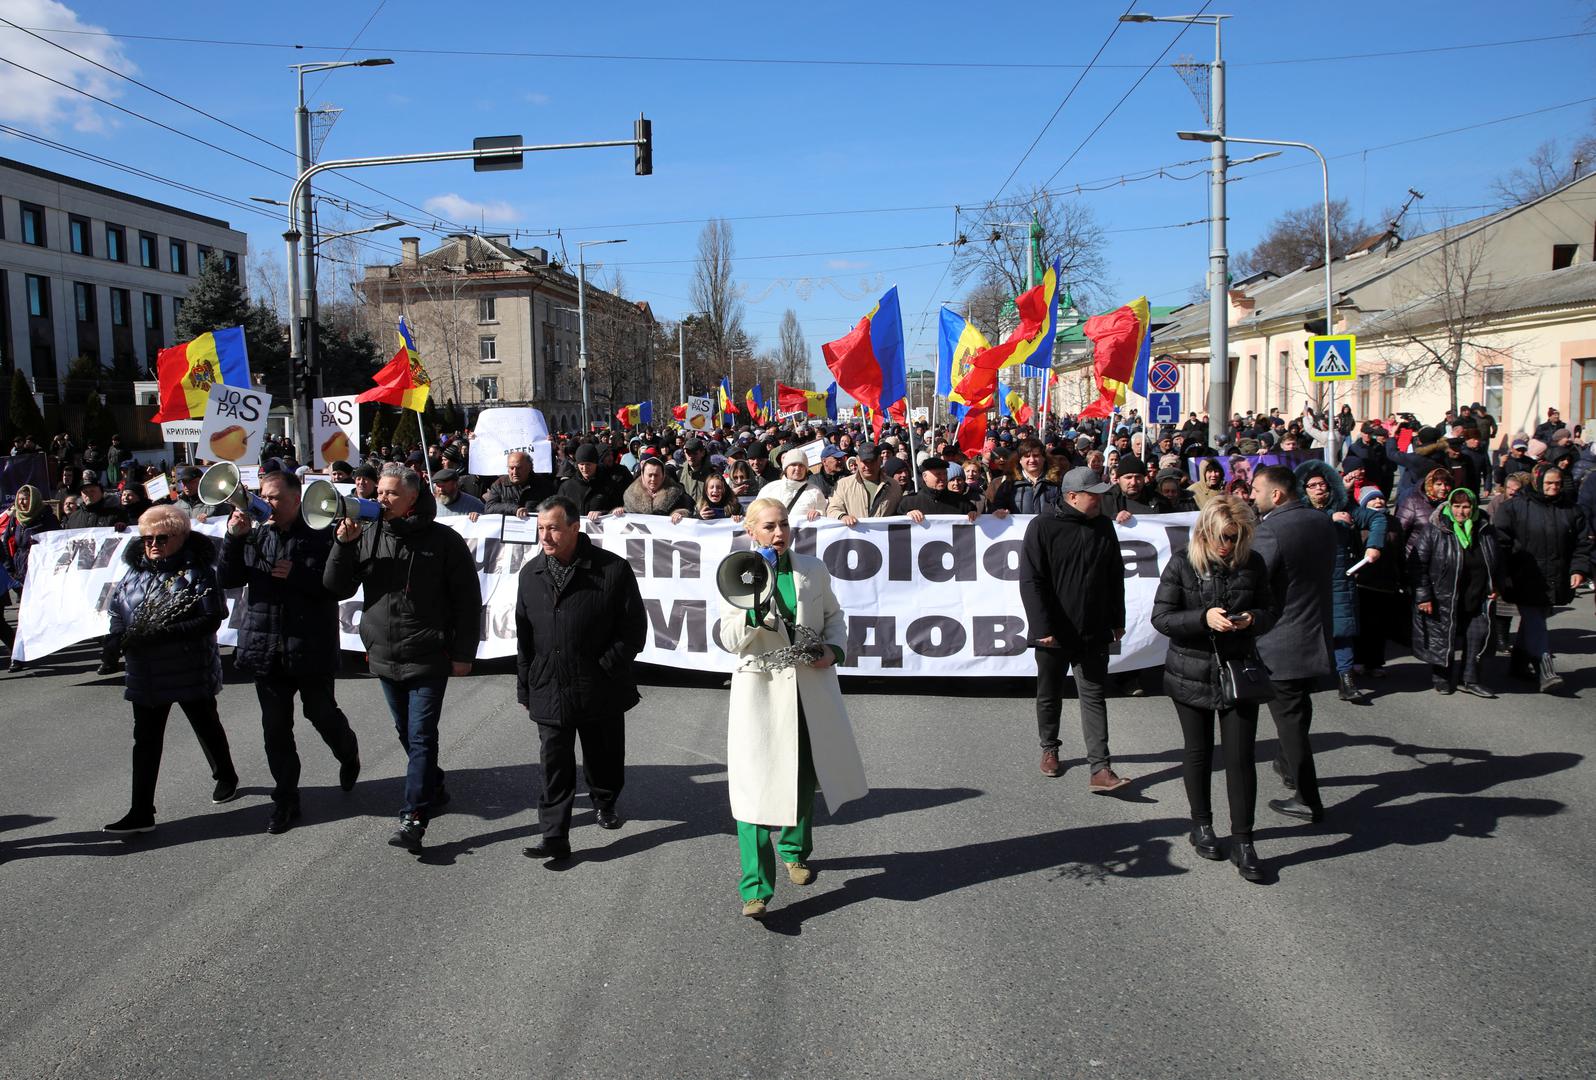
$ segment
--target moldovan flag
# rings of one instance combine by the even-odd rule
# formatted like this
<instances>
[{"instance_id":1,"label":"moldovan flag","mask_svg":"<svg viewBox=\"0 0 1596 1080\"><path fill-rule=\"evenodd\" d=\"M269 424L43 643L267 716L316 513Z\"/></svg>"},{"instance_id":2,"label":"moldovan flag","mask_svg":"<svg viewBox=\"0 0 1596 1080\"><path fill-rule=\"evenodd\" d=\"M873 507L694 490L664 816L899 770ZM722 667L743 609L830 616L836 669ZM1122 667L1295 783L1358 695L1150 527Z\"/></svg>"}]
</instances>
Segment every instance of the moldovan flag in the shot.
<instances>
[{"instance_id":1,"label":"moldovan flag","mask_svg":"<svg viewBox=\"0 0 1596 1080\"><path fill-rule=\"evenodd\" d=\"M879 435L882 422L882 410L907 397L906 361L900 305L897 289L894 285L847 336L821 346L825 362L841 389L871 408L876 430Z\"/></svg>"},{"instance_id":2,"label":"moldovan flag","mask_svg":"<svg viewBox=\"0 0 1596 1080\"><path fill-rule=\"evenodd\" d=\"M625 427L636 427L652 423L652 401L619 407L615 414L617 421ZM685 406L683 406L683 416L685 416Z\"/></svg>"},{"instance_id":3,"label":"moldovan flag","mask_svg":"<svg viewBox=\"0 0 1596 1080\"><path fill-rule=\"evenodd\" d=\"M987 339L969 320L944 306L940 312L939 339L939 362L935 392L951 403L968 404L963 397L954 394L954 388L968 371L970 357L991 347Z\"/></svg>"},{"instance_id":4,"label":"moldovan flag","mask_svg":"<svg viewBox=\"0 0 1596 1080\"><path fill-rule=\"evenodd\" d=\"M777 405L779 413L784 414L801 411L806 412L809 417L824 419L834 415L835 383L829 393L786 386L777 381Z\"/></svg>"},{"instance_id":5,"label":"moldovan flag","mask_svg":"<svg viewBox=\"0 0 1596 1080\"><path fill-rule=\"evenodd\" d=\"M1113 311L1087 319L1082 331L1094 344L1093 366L1100 397L1080 412L1080 417L1106 417L1125 402L1130 383L1135 376L1139 357L1149 336L1150 311L1145 295Z\"/></svg>"},{"instance_id":6,"label":"moldovan flag","mask_svg":"<svg viewBox=\"0 0 1596 1080\"><path fill-rule=\"evenodd\" d=\"M768 422L761 385L757 384L745 393L745 403L750 421Z\"/></svg>"},{"instance_id":7,"label":"moldovan flag","mask_svg":"<svg viewBox=\"0 0 1596 1080\"><path fill-rule=\"evenodd\" d=\"M188 342L158 351L159 409L151 421L156 423L204 417L212 383L247 389L253 385L250 377L244 333L241 326L203 334Z\"/></svg>"},{"instance_id":8,"label":"moldovan flag","mask_svg":"<svg viewBox=\"0 0 1596 1080\"><path fill-rule=\"evenodd\" d=\"M969 369L953 388L949 399L960 398L973 405L973 399L989 393L989 373L1018 364L1045 369L1051 366L1054 343L1057 333L1057 295L1059 268L1056 263L1045 272L1043 282L1016 298L1016 308L1020 323L1003 344L972 354L969 358Z\"/></svg>"},{"instance_id":9,"label":"moldovan flag","mask_svg":"<svg viewBox=\"0 0 1596 1080\"><path fill-rule=\"evenodd\" d=\"M999 416L1011 416L1020 424L1027 424L1031 422L1032 412L1030 406L1026 403L1022 394L1017 390L1000 383L998 389L997 399L999 403Z\"/></svg>"},{"instance_id":10,"label":"moldovan flag","mask_svg":"<svg viewBox=\"0 0 1596 1080\"><path fill-rule=\"evenodd\" d=\"M724 416L738 414L738 410L733 402L729 379L723 378L718 389L717 407L719 412Z\"/></svg>"},{"instance_id":11,"label":"moldovan flag","mask_svg":"<svg viewBox=\"0 0 1596 1080\"><path fill-rule=\"evenodd\" d=\"M376 386L357 396L359 402L377 402L404 407L419 412L426 407L430 390L430 378L422 364L406 321L401 317L398 323L399 347L390 362L372 376Z\"/></svg>"}]
</instances>

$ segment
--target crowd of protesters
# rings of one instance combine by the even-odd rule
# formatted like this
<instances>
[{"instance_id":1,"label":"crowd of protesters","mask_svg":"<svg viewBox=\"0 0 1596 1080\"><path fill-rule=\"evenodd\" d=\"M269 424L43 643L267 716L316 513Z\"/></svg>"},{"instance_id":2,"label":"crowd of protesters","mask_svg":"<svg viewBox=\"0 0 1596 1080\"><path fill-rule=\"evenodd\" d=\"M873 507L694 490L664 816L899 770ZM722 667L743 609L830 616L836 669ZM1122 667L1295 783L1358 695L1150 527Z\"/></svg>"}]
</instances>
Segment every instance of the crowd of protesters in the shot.
<instances>
[{"instance_id":1,"label":"crowd of protesters","mask_svg":"<svg viewBox=\"0 0 1596 1080\"><path fill-rule=\"evenodd\" d=\"M512 452L498 477L470 472L470 431L447 432L424 446L364 446L358 460L331 464L329 478L360 498L379 499L379 477L412 517L511 515L542 520L553 499L577 520L634 515L742 521L752 504L779 505L794 526L828 517L850 527L871 518L1030 516L1026 553L1035 586L1025 597L1039 669L1038 712L1045 775L1060 775L1058 713L1067 671L1080 690L1094 793L1110 793L1127 785L1108 759L1105 689L1140 684L1106 677L1107 649L1124 629L1123 608L1103 591L1122 577L1111 527L1149 515L1198 514L1190 542L1166 568L1152 622L1170 641L1164 681L1185 734L1194 849L1221 858L1206 794L1215 723L1221 731L1232 814L1232 862L1251 881L1261 874L1251 843L1252 751L1258 706L1220 693L1220 670L1266 670L1282 748L1275 765L1290 797L1269 804L1284 815L1314 820L1322 813L1307 737L1313 688L1332 675L1341 700L1367 705L1395 646L1428 664L1434 692L1491 698L1514 677L1547 694L1565 689L1547 632L1548 616L1590 585L1596 517L1596 448L1552 409L1534 431L1507 432L1477 403L1426 425L1409 414L1359 420L1350 411L1240 414L1216 437L1197 413L1180 426L1145 424L1134 410L1105 421L1054 416L1043 429L1002 419L979 447L962 447L953 428L922 423L872 432L863 425L789 421L701 432L670 427L554 435L552 472L539 472L528 453ZM186 464L170 474L170 492L152 508L144 483L165 469L141 465L117 445L78 447L63 433L45 449L19 439L15 453L47 452L54 491L25 485L0 520L0 585L19 593L26 587L27 553L39 534L58 528L114 527L184 542L182 568L148 549L129 559L141 589L120 592L112 614L125 633L161 575L215 562L208 539L172 523L228 520L230 553L248 529L230 505L206 505L199 493L200 467ZM156 650L128 669L129 695L155 757L135 761L136 788L150 788L168 705L149 697L147 676ZM434 759L417 750L406 805L410 846L418 845L428 802L443 791ZM201 709L188 714L208 751L220 795L237 785L226 750ZM309 469L281 437L263 449L262 477L286 475L295 494ZM357 750L338 724L328 740L347 771L359 772ZM418 693L398 668L390 701L404 739L404 695ZM360 530L345 525L337 538L352 546ZM100 671L116 671L118 658L108 651ZM1505 669L1486 662L1505 652Z\"/></svg>"}]
</instances>

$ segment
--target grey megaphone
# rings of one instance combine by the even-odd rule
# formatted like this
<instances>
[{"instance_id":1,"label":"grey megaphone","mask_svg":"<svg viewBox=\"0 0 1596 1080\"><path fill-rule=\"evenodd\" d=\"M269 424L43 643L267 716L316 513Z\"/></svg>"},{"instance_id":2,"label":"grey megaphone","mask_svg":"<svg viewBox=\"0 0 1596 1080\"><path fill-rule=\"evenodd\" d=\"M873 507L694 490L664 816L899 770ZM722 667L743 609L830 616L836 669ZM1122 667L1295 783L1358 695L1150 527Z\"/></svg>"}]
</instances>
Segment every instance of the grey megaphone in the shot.
<instances>
[{"instance_id":1,"label":"grey megaphone","mask_svg":"<svg viewBox=\"0 0 1596 1080\"><path fill-rule=\"evenodd\" d=\"M318 530L327 528L346 518L361 520L373 520L380 516L381 507L377 501L342 496L329 481L317 479L304 486L301 499L301 514L309 528Z\"/></svg>"},{"instance_id":2,"label":"grey megaphone","mask_svg":"<svg viewBox=\"0 0 1596 1080\"><path fill-rule=\"evenodd\" d=\"M775 569L766 558L754 551L736 551L724 558L716 570L716 586L723 599L728 603L741 609L752 610L766 606L774 594L776 581Z\"/></svg>"},{"instance_id":3,"label":"grey megaphone","mask_svg":"<svg viewBox=\"0 0 1596 1080\"><path fill-rule=\"evenodd\" d=\"M198 495L206 505L233 505L261 523L271 517L272 509L270 505L252 493L244 486L237 466L230 462L223 461L211 466L202 475L198 488Z\"/></svg>"}]
</instances>

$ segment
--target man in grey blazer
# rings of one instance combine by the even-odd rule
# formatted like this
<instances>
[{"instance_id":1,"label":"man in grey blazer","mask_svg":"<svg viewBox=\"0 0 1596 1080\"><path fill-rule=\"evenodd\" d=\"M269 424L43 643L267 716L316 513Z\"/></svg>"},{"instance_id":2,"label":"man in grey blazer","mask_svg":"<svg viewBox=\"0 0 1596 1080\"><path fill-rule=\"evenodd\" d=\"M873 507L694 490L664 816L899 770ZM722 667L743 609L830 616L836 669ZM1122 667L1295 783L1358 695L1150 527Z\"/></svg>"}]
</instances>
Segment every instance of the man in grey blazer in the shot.
<instances>
[{"instance_id":1,"label":"man in grey blazer","mask_svg":"<svg viewBox=\"0 0 1596 1080\"><path fill-rule=\"evenodd\" d=\"M1256 470L1251 484L1255 508L1261 518L1252 547L1263 558L1270 576L1270 590L1279 611L1275 626L1256 641L1261 659L1269 669L1277 696L1268 706L1278 731L1280 750L1273 767L1295 796L1268 801L1272 811L1305 821L1317 821L1324 815L1309 738L1314 684L1333 670L1332 575L1337 541L1335 527L1328 517L1300 501L1293 472L1284 466L1265 466Z\"/></svg>"}]
</instances>

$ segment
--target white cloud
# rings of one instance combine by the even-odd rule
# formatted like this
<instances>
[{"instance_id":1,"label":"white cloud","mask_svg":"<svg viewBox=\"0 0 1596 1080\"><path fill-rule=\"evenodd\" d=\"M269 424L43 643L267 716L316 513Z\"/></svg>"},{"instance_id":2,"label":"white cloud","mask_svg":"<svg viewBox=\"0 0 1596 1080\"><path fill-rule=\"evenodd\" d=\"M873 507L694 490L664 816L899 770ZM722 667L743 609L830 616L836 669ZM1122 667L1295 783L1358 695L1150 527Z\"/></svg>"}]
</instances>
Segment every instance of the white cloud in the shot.
<instances>
[{"instance_id":1,"label":"white cloud","mask_svg":"<svg viewBox=\"0 0 1596 1080\"><path fill-rule=\"evenodd\" d=\"M826 265L830 269L839 271L862 270L869 266L868 262L857 261L842 259L830 259Z\"/></svg>"},{"instance_id":2,"label":"white cloud","mask_svg":"<svg viewBox=\"0 0 1596 1080\"><path fill-rule=\"evenodd\" d=\"M83 96L9 64L0 64L0 120L35 129L55 130L65 123L80 132L100 132L108 126L102 107ZM41 74L106 99L119 96L123 81L35 37L7 26L0 26L0 54ZM20 26L99 31L104 28L83 23L72 9L56 0L0 0L0 9L8 20ZM121 43L116 38L72 35L55 36L40 34L116 71L133 74L137 68L123 55Z\"/></svg>"},{"instance_id":3,"label":"white cloud","mask_svg":"<svg viewBox=\"0 0 1596 1080\"><path fill-rule=\"evenodd\" d=\"M423 206L429 212L458 223L469 225L497 223L514 223L519 217L517 210L509 203L501 200L484 202L473 201L451 192L431 197L424 201Z\"/></svg>"},{"instance_id":4,"label":"white cloud","mask_svg":"<svg viewBox=\"0 0 1596 1080\"><path fill-rule=\"evenodd\" d=\"M536 106L544 106L549 104L552 100L548 94L534 91L523 93L523 100L527 103Z\"/></svg>"}]
</instances>

